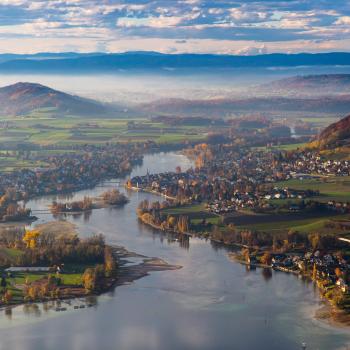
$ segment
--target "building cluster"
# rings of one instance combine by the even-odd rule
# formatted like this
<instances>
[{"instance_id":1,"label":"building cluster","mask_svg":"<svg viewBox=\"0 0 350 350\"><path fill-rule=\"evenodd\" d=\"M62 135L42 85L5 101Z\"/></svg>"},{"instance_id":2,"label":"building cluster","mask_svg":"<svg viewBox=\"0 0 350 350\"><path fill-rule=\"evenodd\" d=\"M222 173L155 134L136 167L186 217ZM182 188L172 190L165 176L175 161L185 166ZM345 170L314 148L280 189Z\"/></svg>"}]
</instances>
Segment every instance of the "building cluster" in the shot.
<instances>
[{"instance_id":1,"label":"building cluster","mask_svg":"<svg viewBox=\"0 0 350 350\"><path fill-rule=\"evenodd\" d=\"M243 208L258 209L274 209L277 200L302 200L319 195L319 191L309 190L299 190L276 186L277 181L295 178L302 179L321 176L344 176L349 174L350 168L350 163L346 161L325 160L315 152L289 152L256 150L246 147L239 147L235 145L221 145L197 147L189 153L196 161L196 168L183 172L172 172L157 174L149 174L131 179L128 184L131 187L157 192L165 196L176 198L180 201L197 202L206 202L208 210L214 213L223 214L236 211ZM350 212L350 204L330 202L323 208L339 212ZM298 211L302 209L296 204L292 204L287 208L291 211Z\"/></svg>"},{"instance_id":2,"label":"building cluster","mask_svg":"<svg viewBox=\"0 0 350 350\"><path fill-rule=\"evenodd\" d=\"M300 255L292 254L275 254L272 259L272 267L284 271L290 271L298 273L304 273L308 270L313 276L313 278L323 282L325 286L332 287L336 286L338 288L344 293L349 293L349 278L350 266L349 262L340 257L330 253L322 254L318 250L314 253L308 252Z\"/></svg>"},{"instance_id":3,"label":"building cluster","mask_svg":"<svg viewBox=\"0 0 350 350\"><path fill-rule=\"evenodd\" d=\"M79 151L48 156L44 161L49 165L46 168L24 169L10 173L0 173L0 194L6 192L6 189L11 188L22 194L22 198L26 198L38 195L65 192L89 187L95 185L103 179L116 177L131 171L132 165L142 160L142 154L131 146L125 145L109 145L105 146L91 146L83 148Z\"/></svg>"}]
</instances>

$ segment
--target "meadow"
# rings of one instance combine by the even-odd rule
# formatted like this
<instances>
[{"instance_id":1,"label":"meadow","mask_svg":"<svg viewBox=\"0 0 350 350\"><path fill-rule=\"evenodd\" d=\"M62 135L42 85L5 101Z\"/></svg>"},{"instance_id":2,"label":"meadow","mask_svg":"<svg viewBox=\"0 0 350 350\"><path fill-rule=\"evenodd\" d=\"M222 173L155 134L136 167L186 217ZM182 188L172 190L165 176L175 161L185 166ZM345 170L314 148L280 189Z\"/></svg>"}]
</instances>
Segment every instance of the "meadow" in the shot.
<instances>
[{"instance_id":1,"label":"meadow","mask_svg":"<svg viewBox=\"0 0 350 350\"><path fill-rule=\"evenodd\" d=\"M21 168L45 167L46 164L39 160L41 156L45 156L51 153L69 152L69 147L89 144L94 145L109 143L145 142L152 141L161 144L169 144L182 143L188 141L200 141L206 139L206 130L197 126L172 127L143 118L128 119L86 118L70 115L56 116L50 111L37 111L28 116L14 117L2 117L0 127L0 168L4 171L10 171ZM25 157L19 152L27 149L31 149L30 156Z\"/></svg>"},{"instance_id":2,"label":"meadow","mask_svg":"<svg viewBox=\"0 0 350 350\"><path fill-rule=\"evenodd\" d=\"M292 189L301 190L318 190L321 195L311 198L321 202L336 201L349 201L350 183L350 176L339 177L329 176L331 177L326 177L300 180L296 179L285 181L277 182L276 185L281 188L288 187Z\"/></svg>"}]
</instances>

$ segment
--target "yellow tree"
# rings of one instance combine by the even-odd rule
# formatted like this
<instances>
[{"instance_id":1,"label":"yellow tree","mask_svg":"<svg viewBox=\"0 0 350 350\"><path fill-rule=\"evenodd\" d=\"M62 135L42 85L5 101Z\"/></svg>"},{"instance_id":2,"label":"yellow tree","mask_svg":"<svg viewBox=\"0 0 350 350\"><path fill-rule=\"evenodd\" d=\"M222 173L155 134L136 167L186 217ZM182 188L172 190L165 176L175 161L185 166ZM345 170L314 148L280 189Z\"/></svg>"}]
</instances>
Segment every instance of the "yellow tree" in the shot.
<instances>
[{"instance_id":1,"label":"yellow tree","mask_svg":"<svg viewBox=\"0 0 350 350\"><path fill-rule=\"evenodd\" d=\"M6 290L4 294L3 299L4 303L8 304L12 300L13 296L12 292L10 290Z\"/></svg>"},{"instance_id":2,"label":"yellow tree","mask_svg":"<svg viewBox=\"0 0 350 350\"><path fill-rule=\"evenodd\" d=\"M40 235L40 233L39 231L34 229L35 230L26 230L23 240L26 244L27 248L34 249L37 245L38 239Z\"/></svg>"},{"instance_id":3,"label":"yellow tree","mask_svg":"<svg viewBox=\"0 0 350 350\"><path fill-rule=\"evenodd\" d=\"M82 281L85 289L87 291L91 291L95 289L96 279L96 277L94 269L90 268L87 268L84 273L82 277Z\"/></svg>"}]
</instances>

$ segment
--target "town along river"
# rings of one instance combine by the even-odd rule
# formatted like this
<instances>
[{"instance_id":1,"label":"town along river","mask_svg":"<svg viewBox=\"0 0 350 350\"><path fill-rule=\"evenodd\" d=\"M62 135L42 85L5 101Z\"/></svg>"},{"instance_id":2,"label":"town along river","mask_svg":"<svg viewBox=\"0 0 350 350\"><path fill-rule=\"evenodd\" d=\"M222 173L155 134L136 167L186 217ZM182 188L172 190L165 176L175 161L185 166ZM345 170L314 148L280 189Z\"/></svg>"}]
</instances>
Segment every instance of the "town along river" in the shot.
<instances>
[{"instance_id":1,"label":"town along river","mask_svg":"<svg viewBox=\"0 0 350 350\"><path fill-rule=\"evenodd\" d=\"M162 350L183 349L292 350L301 349L302 342L307 342L307 349L346 349L350 341L349 331L330 327L312 318L320 302L317 290L312 283L299 279L295 275L261 269L248 271L246 267L228 260L226 248L213 246L209 241L191 238L188 246L173 240L168 240L164 234L151 230L138 222L135 211L139 202L146 198L151 201L160 199L152 194L132 192L128 194L130 202L122 208L107 208L95 210L90 214L77 217L68 216L67 220L77 224L81 235L89 235L93 233L103 233L110 244L122 245L129 250L152 257L159 257L171 264L184 266L179 270L173 271L155 272L128 285L118 287L112 292L98 297L96 306L77 310L68 305L66 312L47 311L44 305L14 307L11 314L0 311L0 349L60 350L65 349L104 350L115 349L126 350L157 349ZM145 156L143 165L135 168L132 175L144 175L147 171L154 172L173 171L178 164L184 169L192 165L186 157L172 153ZM46 209L55 197L44 197L27 203L39 218L36 224L54 220ZM96 196L107 189L117 186L116 180L102 184L91 190L82 191L70 196L61 197L60 200L78 199L85 195ZM122 190L123 178L120 184Z\"/></svg>"}]
</instances>

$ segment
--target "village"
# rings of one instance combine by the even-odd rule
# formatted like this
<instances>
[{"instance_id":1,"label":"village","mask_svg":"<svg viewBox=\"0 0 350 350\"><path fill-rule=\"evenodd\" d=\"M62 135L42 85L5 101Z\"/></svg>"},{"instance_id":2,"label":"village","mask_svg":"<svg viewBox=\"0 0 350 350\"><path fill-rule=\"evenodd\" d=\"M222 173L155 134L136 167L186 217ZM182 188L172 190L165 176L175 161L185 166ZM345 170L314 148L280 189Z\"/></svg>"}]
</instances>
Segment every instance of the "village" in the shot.
<instances>
[{"instance_id":1,"label":"village","mask_svg":"<svg viewBox=\"0 0 350 350\"><path fill-rule=\"evenodd\" d=\"M196 168L183 172L179 169L175 172L171 172L134 177L128 181L127 187L154 192L169 198L174 198L182 203L206 202L207 209L211 212L218 214L224 214L248 208L257 211L268 211L275 210L282 206L293 213L315 205L316 201L317 209L329 210L334 212L347 213L350 209L350 203L346 202L317 200L312 201L314 197L320 198L319 190L306 188L300 189L279 185L279 181L284 181L293 179L302 181L309 179L320 179L330 177L344 177L349 175L350 169L350 162L344 161L328 160L314 152L266 152L260 151L252 152L250 148L245 148L232 146L214 145L202 149L198 148L193 151L196 158Z\"/></svg>"},{"instance_id":2,"label":"village","mask_svg":"<svg viewBox=\"0 0 350 350\"><path fill-rule=\"evenodd\" d=\"M99 146L89 145L80 147L74 152L64 151L51 154L49 151L45 156L40 156L40 160L47 165L44 167L38 167L31 169L22 169L9 172L0 172L0 221L10 221L35 220L35 217L31 216L30 208L25 208L25 201L36 196L51 194L64 193L92 187L104 179L111 178L125 175L129 173L134 165L141 163L143 155L145 151L142 145L114 145Z\"/></svg>"},{"instance_id":3,"label":"village","mask_svg":"<svg viewBox=\"0 0 350 350\"><path fill-rule=\"evenodd\" d=\"M140 220L148 225L166 232L189 235L194 234L225 245L244 247L239 260L251 267L258 266L265 266L278 270L309 277L316 281L325 297L340 308L346 310L350 309L349 282L350 261L347 251L348 243L345 238L341 241L332 231L343 232L345 236L350 223L347 219L341 220L325 221L324 227L320 227L322 234L316 231L305 233L286 229L277 235L265 230L244 228L244 224L269 224L271 228L292 220L302 220L310 217L320 221L324 215L336 217L350 213L350 203L346 200L328 200L322 191L322 186L308 188L308 181L348 177L350 169L350 162L328 159L314 151L289 152L272 150L258 151L253 152L248 146L222 145L200 145L185 151L195 162L195 167L184 172L178 167L176 171L135 177L127 181L126 187L136 190L150 192L158 194L167 200L160 203L140 203L138 214ZM294 188L283 185L288 181L298 181L299 188Z\"/></svg>"}]
</instances>

